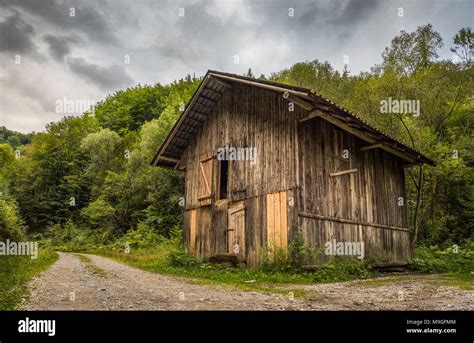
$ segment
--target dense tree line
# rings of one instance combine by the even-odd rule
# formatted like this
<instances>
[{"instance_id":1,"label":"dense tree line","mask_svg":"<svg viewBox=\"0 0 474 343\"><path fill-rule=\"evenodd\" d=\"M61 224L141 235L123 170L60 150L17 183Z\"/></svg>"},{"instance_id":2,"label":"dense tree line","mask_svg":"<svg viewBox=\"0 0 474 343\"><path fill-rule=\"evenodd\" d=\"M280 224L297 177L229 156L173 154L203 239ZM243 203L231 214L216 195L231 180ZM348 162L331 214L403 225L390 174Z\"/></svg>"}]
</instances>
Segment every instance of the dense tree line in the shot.
<instances>
[{"instance_id":1,"label":"dense tree line","mask_svg":"<svg viewBox=\"0 0 474 343\"><path fill-rule=\"evenodd\" d=\"M35 133L24 134L17 132L9 130L4 126L0 126L0 144L8 143L13 149L16 149L24 145L30 144L31 142L32 137Z\"/></svg>"},{"instance_id":2,"label":"dense tree line","mask_svg":"<svg viewBox=\"0 0 474 343\"><path fill-rule=\"evenodd\" d=\"M80 117L65 117L61 121L47 125L45 132L32 135L21 135L0 127L0 185L0 238L13 237L23 234L44 233L50 230L65 232L72 227L81 227L102 242L106 243L138 227L145 227L167 237L172 229L181 226L181 200L183 188L183 176L177 172L151 167L149 163L156 149L164 139L199 83L199 79L189 76L170 85L139 86L111 94L91 111ZM352 76L347 66L341 74L327 62L313 61L302 62L270 75L267 79L310 88L359 115L389 134L422 151L438 163L436 167L414 167L406 169L410 225L415 242L429 244L458 243L472 238L474 225L473 144L473 69L472 60L474 36L469 28L463 28L453 39L451 50L457 60L439 60L438 52L444 43L441 36L428 24L412 32L403 32L394 38L382 55L383 61L369 71ZM409 113L381 113L381 101L388 98L420 100L420 110L417 116Z\"/></svg>"}]
</instances>

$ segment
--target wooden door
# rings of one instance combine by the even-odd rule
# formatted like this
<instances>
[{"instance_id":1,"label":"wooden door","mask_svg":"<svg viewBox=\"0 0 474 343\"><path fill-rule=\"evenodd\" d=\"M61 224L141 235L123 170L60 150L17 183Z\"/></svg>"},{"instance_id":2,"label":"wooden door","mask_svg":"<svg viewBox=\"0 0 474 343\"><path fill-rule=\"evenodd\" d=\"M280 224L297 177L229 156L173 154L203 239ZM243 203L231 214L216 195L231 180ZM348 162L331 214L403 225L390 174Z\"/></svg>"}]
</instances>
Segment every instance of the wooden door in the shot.
<instances>
[{"instance_id":1,"label":"wooden door","mask_svg":"<svg viewBox=\"0 0 474 343\"><path fill-rule=\"evenodd\" d=\"M243 203L232 206L228 211L228 253L237 255L241 260L245 260L245 256L246 251L245 246L245 209Z\"/></svg>"}]
</instances>

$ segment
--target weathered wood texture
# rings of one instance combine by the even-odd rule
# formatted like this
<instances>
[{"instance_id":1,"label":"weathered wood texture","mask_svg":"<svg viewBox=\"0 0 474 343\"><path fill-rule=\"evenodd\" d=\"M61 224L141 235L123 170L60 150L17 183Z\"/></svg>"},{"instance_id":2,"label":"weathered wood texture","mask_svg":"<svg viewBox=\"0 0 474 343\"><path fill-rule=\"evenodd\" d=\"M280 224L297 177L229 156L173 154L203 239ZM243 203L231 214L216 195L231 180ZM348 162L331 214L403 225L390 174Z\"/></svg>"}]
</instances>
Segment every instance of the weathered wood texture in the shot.
<instances>
[{"instance_id":1,"label":"weathered wood texture","mask_svg":"<svg viewBox=\"0 0 474 343\"><path fill-rule=\"evenodd\" d=\"M397 205L399 197L403 198L406 206L402 161L397 157L377 148L361 151L363 147L369 145L358 138L317 117L301 122L309 113L297 105L293 106L278 93L256 87L234 83L224 93L205 122L186 150L181 160L186 172L185 205L185 238L191 251L191 230L195 231L195 254L200 258L230 252L228 230L230 226L228 209L239 201L244 201L245 213L238 220L244 220L244 258L250 266L259 264L262 248L275 238L275 225L271 226L271 220L275 221L275 204L269 207L268 200L275 201L274 193L278 195L278 222L282 222L282 210L287 222L286 242L291 242L298 228L302 229L306 244L317 249L333 238L343 241L365 241L367 254L373 254L387 261L406 262L409 256L408 232L402 229L407 227L406 207ZM215 158L218 149L225 146L256 148L256 161L233 161L229 163L228 199L216 200L218 162ZM349 173L337 174L352 169L358 169ZM285 193L285 201L281 202L281 193ZM349 159L344 158L345 149L349 154ZM385 225L379 228L370 223ZM212 155L215 159L203 161ZM282 231L278 231L280 243ZM206 175L207 186L202 175ZM195 228L191 222L195 217Z\"/></svg>"},{"instance_id":2,"label":"weathered wood texture","mask_svg":"<svg viewBox=\"0 0 474 343\"><path fill-rule=\"evenodd\" d=\"M274 260L279 253L287 254L288 246L288 232L287 209L287 199L286 192L280 192L276 193L270 193L266 195L267 211L267 220L266 224L267 240L267 248L268 246L270 260Z\"/></svg>"},{"instance_id":3,"label":"weathered wood texture","mask_svg":"<svg viewBox=\"0 0 474 343\"><path fill-rule=\"evenodd\" d=\"M301 186L299 190L300 203L299 224L303 231L306 243L311 246L320 246L332 239L339 241L365 241L366 254L374 255L385 261L396 262L406 262L409 258L409 238L407 229L407 219L403 163L399 158L379 149L361 150L366 143L318 117L299 126L299 140L300 154L299 165ZM329 174L357 168L357 172L330 177ZM368 225L351 224L338 221L339 218ZM308 218L305 213L318 215L327 219ZM369 223L382 224L382 227L374 227ZM399 198L403 199L403 206L399 206ZM348 153L347 159L341 157Z\"/></svg>"}]
</instances>

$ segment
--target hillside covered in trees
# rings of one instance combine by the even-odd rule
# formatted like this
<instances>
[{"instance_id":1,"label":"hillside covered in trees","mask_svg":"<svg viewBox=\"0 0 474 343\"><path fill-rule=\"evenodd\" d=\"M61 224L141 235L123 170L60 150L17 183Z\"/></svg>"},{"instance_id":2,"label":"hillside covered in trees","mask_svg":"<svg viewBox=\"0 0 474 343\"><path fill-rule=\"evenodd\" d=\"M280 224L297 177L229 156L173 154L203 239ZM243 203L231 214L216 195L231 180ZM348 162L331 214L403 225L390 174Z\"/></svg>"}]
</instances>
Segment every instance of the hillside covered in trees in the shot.
<instances>
[{"instance_id":1,"label":"hillside covered in trees","mask_svg":"<svg viewBox=\"0 0 474 343\"><path fill-rule=\"evenodd\" d=\"M188 76L168 85L139 86L116 92L102 101L90 112L78 117L65 117L61 121L48 124L44 132L24 135L0 127L0 239L19 239L27 235L74 246L111 244L124 237L133 242L149 241L180 234L183 176L178 172L150 167L152 155L165 138L199 83L199 78ZM462 244L472 239L474 224L474 157L473 146L474 104L473 63L474 35L469 28L462 28L454 38L445 37L445 41L429 24L410 32L401 32L382 53L382 63L359 75L352 75L347 67L341 74L328 63L316 60L303 62L261 78L310 88L362 117L388 134L421 151L438 163L435 167L413 167L406 170L410 224L414 245L443 245ZM418 115L406 113L381 113L381 102L388 99L419 100L420 107ZM444 43L452 49L454 60L439 60L438 52Z\"/></svg>"}]
</instances>

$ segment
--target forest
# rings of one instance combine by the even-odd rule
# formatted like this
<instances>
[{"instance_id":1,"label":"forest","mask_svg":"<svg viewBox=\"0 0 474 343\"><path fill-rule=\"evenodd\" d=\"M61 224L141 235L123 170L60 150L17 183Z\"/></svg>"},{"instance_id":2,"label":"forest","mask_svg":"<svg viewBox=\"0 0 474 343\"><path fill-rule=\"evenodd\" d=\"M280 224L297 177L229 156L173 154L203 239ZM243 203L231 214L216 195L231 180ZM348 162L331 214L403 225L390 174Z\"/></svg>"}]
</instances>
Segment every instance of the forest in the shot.
<instances>
[{"instance_id":1,"label":"forest","mask_svg":"<svg viewBox=\"0 0 474 343\"><path fill-rule=\"evenodd\" d=\"M77 251L112 246L120 250L144 248L165 240L181 238L183 190L183 175L179 172L149 166L152 156L165 138L200 82L199 77L189 75L170 84L140 85L111 94L82 116L69 116L48 124L43 132L23 134L0 127L0 240L36 240L60 250ZM388 134L421 151L436 162L436 166L416 166L406 169L410 228L413 247L436 247L444 249L454 246L472 247L474 220L474 153L473 149L474 105L473 63L474 35L470 28L461 28L454 37L443 37L429 23L411 32L401 31L382 53L382 62L369 70L353 76L348 65L341 74L329 63L315 59L294 64L290 67L259 78L310 88L316 92L359 115ZM380 104L389 99L418 100L420 105L417 115L406 113L382 113ZM446 44L452 53L452 59L440 59L439 52ZM251 69L245 76L254 76Z\"/></svg>"}]
</instances>

